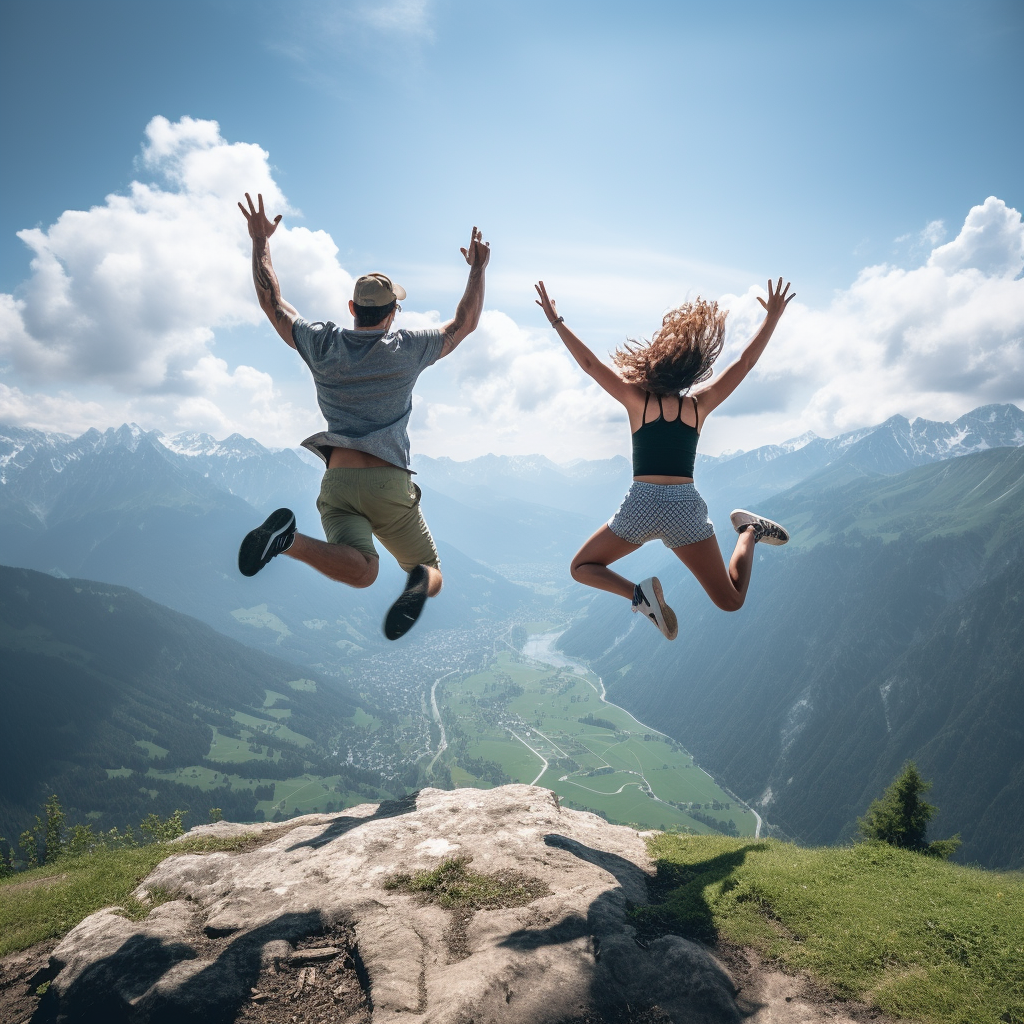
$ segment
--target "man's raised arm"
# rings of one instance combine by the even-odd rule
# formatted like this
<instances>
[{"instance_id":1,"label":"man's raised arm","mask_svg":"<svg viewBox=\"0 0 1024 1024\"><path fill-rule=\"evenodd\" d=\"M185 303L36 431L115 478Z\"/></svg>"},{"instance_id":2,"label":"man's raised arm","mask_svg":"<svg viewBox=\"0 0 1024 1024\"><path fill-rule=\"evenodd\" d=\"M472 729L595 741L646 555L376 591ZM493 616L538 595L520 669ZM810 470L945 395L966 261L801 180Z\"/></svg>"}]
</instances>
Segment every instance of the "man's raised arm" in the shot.
<instances>
[{"instance_id":1,"label":"man's raised arm","mask_svg":"<svg viewBox=\"0 0 1024 1024\"><path fill-rule=\"evenodd\" d=\"M239 207L247 221L249 234L252 240L252 273L259 304L283 340L295 349L292 333L292 325L299 315L296 309L282 298L280 286L271 261L269 240L282 218L280 214L271 222L265 214L262 195L258 193L258 208L254 206L248 192L245 196L249 210L239 201Z\"/></svg>"},{"instance_id":2,"label":"man's raised arm","mask_svg":"<svg viewBox=\"0 0 1024 1024\"><path fill-rule=\"evenodd\" d=\"M460 250L470 267L469 277L464 295L458 305L454 318L442 326L443 344L440 357L448 356L462 340L474 331L478 325L483 306L485 286L484 282L485 270L490 257L490 244L483 241L481 232L474 226L469 247Z\"/></svg>"}]
</instances>

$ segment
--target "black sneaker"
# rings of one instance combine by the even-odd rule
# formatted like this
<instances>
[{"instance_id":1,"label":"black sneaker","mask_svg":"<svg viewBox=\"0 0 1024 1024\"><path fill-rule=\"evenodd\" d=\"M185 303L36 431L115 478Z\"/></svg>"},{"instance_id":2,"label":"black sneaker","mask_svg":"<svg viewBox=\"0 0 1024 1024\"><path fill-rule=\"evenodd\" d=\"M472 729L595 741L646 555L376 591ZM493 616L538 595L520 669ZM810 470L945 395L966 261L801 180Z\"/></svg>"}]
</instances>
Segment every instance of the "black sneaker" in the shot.
<instances>
[{"instance_id":1,"label":"black sneaker","mask_svg":"<svg viewBox=\"0 0 1024 1024\"><path fill-rule=\"evenodd\" d=\"M777 546L786 544L790 538L784 527L774 521L745 510L737 509L730 514L731 523L739 534L748 528L753 530L755 541Z\"/></svg>"},{"instance_id":2,"label":"black sneaker","mask_svg":"<svg viewBox=\"0 0 1024 1024\"><path fill-rule=\"evenodd\" d=\"M403 636L417 620L422 611L428 596L429 574L425 565L418 565L409 572L405 589L387 613L384 623L384 632L387 639L396 640Z\"/></svg>"},{"instance_id":3,"label":"black sneaker","mask_svg":"<svg viewBox=\"0 0 1024 1024\"><path fill-rule=\"evenodd\" d=\"M262 525L247 534L239 548L238 563L240 572L247 577L255 576L273 557L289 549L294 540L296 531L296 520L293 512L285 507L273 512Z\"/></svg>"}]
</instances>

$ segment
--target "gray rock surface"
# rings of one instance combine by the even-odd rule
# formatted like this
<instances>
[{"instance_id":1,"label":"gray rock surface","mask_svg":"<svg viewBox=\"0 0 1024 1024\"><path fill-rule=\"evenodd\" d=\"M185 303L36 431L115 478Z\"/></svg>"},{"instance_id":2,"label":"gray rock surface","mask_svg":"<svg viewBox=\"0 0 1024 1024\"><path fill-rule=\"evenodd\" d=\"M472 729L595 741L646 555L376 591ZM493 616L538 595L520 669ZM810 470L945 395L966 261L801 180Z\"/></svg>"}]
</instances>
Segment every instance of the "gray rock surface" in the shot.
<instances>
[{"instance_id":1,"label":"gray rock surface","mask_svg":"<svg viewBox=\"0 0 1024 1024\"><path fill-rule=\"evenodd\" d=\"M222 822L193 831L192 835L263 831L267 844L243 852L175 855L160 863L136 893L143 899L172 897L135 922L108 909L92 915L70 932L52 953L49 1010L57 1019L154 1022L258 1020L410 1022L449 1024L628 1021L714 1022L846 1020L838 1014L799 1015L793 979L783 979L765 1001L746 977L741 995L725 967L704 947L670 935L642 945L629 922L628 904L646 902L646 880L653 871L641 834L590 814L561 808L548 790L515 784L491 790L426 790L406 800L293 819L285 825L240 826ZM453 855L470 855L475 872L513 871L544 881L551 893L525 906L461 913L426 903L415 894L383 887L388 875L432 868Z\"/></svg>"}]
</instances>

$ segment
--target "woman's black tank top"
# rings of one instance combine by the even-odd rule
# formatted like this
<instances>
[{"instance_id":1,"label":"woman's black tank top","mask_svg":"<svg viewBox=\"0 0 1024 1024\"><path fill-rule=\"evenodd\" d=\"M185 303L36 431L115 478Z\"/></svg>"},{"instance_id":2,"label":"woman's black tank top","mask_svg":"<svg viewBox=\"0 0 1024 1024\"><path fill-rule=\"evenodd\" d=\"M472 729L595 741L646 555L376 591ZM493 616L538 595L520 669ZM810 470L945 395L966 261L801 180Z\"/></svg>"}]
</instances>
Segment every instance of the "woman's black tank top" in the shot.
<instances>
[{"instance_id":1,"label":"woman's black tank top","mask_svg":"<svg viewBox=\"0 0 1024 1024\"><path fill-rule=\"evenodd\" d=\"M657 395L660 417L649 422L644 422L632 435L633 476L661 475L666 476L693 477L699 433L695 426L688 425L681 420L682 397L680 401L679 417L671 421L665 421L661 395ZM695 396L690 396L694 406L695 418L697 417L697 401ZM650 394L645 398L644 413L645 418Z\"/></svg>"}]
</instances>

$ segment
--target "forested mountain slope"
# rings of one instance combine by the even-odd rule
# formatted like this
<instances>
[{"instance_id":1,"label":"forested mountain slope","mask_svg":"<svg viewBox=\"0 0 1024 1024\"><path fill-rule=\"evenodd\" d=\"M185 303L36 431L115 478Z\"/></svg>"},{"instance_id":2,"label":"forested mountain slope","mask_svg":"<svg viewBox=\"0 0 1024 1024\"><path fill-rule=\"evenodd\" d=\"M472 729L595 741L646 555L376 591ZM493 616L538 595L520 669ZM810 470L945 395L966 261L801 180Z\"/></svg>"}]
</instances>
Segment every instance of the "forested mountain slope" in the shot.
<instances>
[{"instance_id":1,"label":"forested mountain slope","mask_svg":"<svg viewBox=\"0 0 1024 1024\"><path fill-rule=\"evenodd\" d=\"M0 563L125 585L164 605L197 617L230 636L273 653L335 673L344 669L350 643L364 649L385 644L380 627L385 611L400 591L406 576L389 556L382 557L379 583L368 591L346 588L287 558L280 558L253 579L242 578L237 569L237 547L247 531L258 525L275 505L287 504L296 511L300 530L322 537L315 501L321 474L291 451L275 452L236 436L219 443L189 434L165 443L156 435L126 425L102 434L94 429L78 438L0 427ZM529 592L474 561L452 545L461 532L456 527L437 534L448 583L443 601L430 602L420 625L422 630L471 626L480 619L503 618L531 597ZM479 513L449 501L455 525L480 519Z\"/></svg>"},{"instance_id":2,"label":"forested mountain slope","mask_svg":"<svg viewBox=\"0 0 1024 1024\"><path fill-rule=\"evenodd\" d=\"M666 562L661 576L681 624L677 643L662 643L642 620L631 625L621 603L601 599L561 639L566 652L592 659L615 701L679 739L721 781L760 806L770 822L805 842L833 843L851 836L856 818L909 757L936 783L930 798L940 807L934 834L963 833L962 860L1004 867L1024 864L1024 449L1003 447L929 465L899 475L835 486L809 481L770 501L763 510L791 528L794 540L787 548L759 550L747 606L734 616L716 610L679 565ZM732 540L719 523L722 543L731 549Z\"/></svg>"},{"instance_id":3,"label":"forested mountain slope","mask_svg":"<svg viewBox=\"0 0 1024 1024\"><path fill-rule=\"evenodd\" d=\"M100 829L136 823L152 810L165 816L177 808L189 810L191 824L202 823L214 804L235 820L259 819L256 802L270 798L244 779L284 779L307 772L342 777L342 787L363 798L384 792L376 775L347 766L337 750L364 737L365 703L341 682L301 673L295 666L228 639L198 621L162 607L125 588L0 566L0 829L8 839L16 838L48 795L56 791L73 821L89 816ZM216 775L218 786L184 784L171 770L194 765L206 784Z\"/></svg>"}]
</instances>

